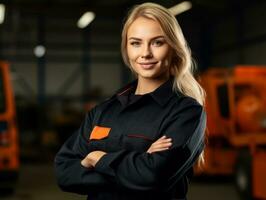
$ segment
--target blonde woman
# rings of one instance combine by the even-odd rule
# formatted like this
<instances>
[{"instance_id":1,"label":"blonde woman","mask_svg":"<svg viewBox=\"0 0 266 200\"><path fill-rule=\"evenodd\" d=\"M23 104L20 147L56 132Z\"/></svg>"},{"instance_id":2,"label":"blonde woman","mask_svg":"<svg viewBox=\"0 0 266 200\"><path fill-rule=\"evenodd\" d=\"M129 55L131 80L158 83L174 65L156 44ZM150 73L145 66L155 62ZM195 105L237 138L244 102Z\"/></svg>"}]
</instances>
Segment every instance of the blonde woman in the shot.
<instances>
[{"instance_id":1,"label":"blonde woman","mask_svg":"<svg viewBox=\"0 0 266 200\"><path fill-rule=\"evenodd\" d=\"M134 200L148 199L159 200L186 199L189 174L195 161L199 158L203 150L206 119L203 107L204 99L204 92L192 75L192 69L193 65L191 55L181 30L175 18L165 7L152 3L144 3L133 8L129 14L123 28L121 48L123 58L126 64L136 76L136 80L121 89L109 99L93 108L87 115L79 130L68 139L56 156L55 161L56 174L59 186L65 191L88 195L88 200Z\"/></svg>"}]
</instances>

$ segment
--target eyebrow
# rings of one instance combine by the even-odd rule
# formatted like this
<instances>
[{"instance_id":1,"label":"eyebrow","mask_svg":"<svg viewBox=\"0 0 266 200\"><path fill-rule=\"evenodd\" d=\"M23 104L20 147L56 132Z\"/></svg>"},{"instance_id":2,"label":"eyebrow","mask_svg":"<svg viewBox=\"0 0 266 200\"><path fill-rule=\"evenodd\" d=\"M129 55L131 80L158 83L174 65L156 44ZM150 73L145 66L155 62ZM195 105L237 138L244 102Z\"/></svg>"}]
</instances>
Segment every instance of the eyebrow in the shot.
<instances>
[{"instance_id":1,"label":"eyebrow","mask_svg":"<svg viewBox=\"0 0 266 200\"><path fill-rule=\"evenodd\" d=\"M166 37L159 35L161 36L156 36L150 39L152 40L156 39L160 39L160 38L164 39ZM131 37L127 39L130 40L136 40L140 41L143 39L135 37Z\"/></svg>"}]
</instances>

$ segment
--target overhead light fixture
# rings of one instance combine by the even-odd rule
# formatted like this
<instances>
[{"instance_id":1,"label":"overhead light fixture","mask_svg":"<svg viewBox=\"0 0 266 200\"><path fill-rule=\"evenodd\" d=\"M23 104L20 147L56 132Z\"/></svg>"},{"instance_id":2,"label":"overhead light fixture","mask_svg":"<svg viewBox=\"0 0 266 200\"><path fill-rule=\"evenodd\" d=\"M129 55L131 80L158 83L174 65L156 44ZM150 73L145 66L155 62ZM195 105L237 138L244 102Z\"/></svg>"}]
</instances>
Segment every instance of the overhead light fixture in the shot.
<instances>
[{"instance_id":1,"label":"overhead light fixture","mask_svg":"<svg viewBox=\"0 0 266 200\"><path fill-rule=\"evenodd\" d=\"M46 52L46 48L42 45L38 45L34 48L34 52L35 56L39 58L44 56Z\"/></svg>"},{"instance_id":2,"label":"overhead light fixture","mask_svg":"<svg viewBox=\"0 0 266 200\"><path fill-rule=\"evenodd\" d=\"M192 3L189 1L185 1L183 2L178 4L170 8L169 9L169 10L172 14L177 15L182 13L192 8Z\"/></svg>"},{"instance_id":3,"label":"overhead light fixture","mask_svg":"<svg viewBox=\"0 0 266 200\"><path fill-rule=\"evenodd\" d=\"M80 28L84 28L90 24L94 19L95 18L95 14L92 12L87 12L83 14L80 18L77 23L77 26Z\"/></svg>"},{"instance_id":4,"label":"overhead light fixture","mask_svg":"<svg viewBox=\"0 0 266 200\"><path fill-rule=\"evenodd\" d=\"M4 4L0 4L0 23L1 25L4 21L5 13L5 5Z\"/></svg>"}]
</instances>

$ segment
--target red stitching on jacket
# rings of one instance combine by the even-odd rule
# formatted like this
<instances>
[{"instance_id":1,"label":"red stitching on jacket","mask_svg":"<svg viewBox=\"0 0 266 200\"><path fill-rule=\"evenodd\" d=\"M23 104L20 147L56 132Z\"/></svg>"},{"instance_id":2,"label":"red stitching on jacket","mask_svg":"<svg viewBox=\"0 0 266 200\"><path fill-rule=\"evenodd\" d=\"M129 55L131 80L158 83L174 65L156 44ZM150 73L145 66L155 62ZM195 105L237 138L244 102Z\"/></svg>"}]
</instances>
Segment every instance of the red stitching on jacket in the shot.
<instances>
[{"instance_id":1,"label":"red stitching on jacket","mask_svg":"<svg viewBox=\"0 0 266 200\"><path fill-rule=\"evenodd\" d=\"M126 136L131 137L140 138L152 141L154 140L144 135L134 134L129 134Z\"/></svg>"},{"instance_id":2,"label":"red stitching on jacket","mask_svg":"<svg viewBox=\"0 0 266 200\"><path fill-rule=\"evenodd\" d=\"M127 88L123 91L117 94L119 95L119 96L123 94L129 90L133 88L132 86L128 88Z\"/></svg>"}]
</instances>

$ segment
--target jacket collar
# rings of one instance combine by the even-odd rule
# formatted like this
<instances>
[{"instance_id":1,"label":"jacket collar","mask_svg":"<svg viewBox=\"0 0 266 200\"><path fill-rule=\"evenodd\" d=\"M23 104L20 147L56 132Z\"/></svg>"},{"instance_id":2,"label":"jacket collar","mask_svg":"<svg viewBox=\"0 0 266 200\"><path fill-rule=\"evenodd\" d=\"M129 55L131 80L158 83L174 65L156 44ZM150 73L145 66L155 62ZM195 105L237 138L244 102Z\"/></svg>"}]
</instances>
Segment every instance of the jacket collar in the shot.
<instances>
[{"instance_id":1,"label":"jacket collar","mask_svg":"<svg viewBox=\"0 0 266 200\"><path fill-rule=\"evenodd\" d=\"M175 77L170 77L166 82L161 85L154 91L150 93L149 93L153 98L156 102L162 106L165 106L171 98L172 98L175 93L173 90L174 78Z\"/></svg>"},{"instance_id":2,"label":"jacket collar","mask_svg":"<svg viewBox=\"0 0 266 200\"><path fill-rule=\"evenodd\" d=\"M176 94L173 90L174 77L171 76L168 80L158 87L157 89L150 93L144 95L150 95L159 105L164 106L165 106L170 99L174 94ZM137 79L128 84L124 87L117 91L115 95L122 104L125 104L130 93L134 93L136 89L138 81Z\"/></svg>"}]
</instances>

